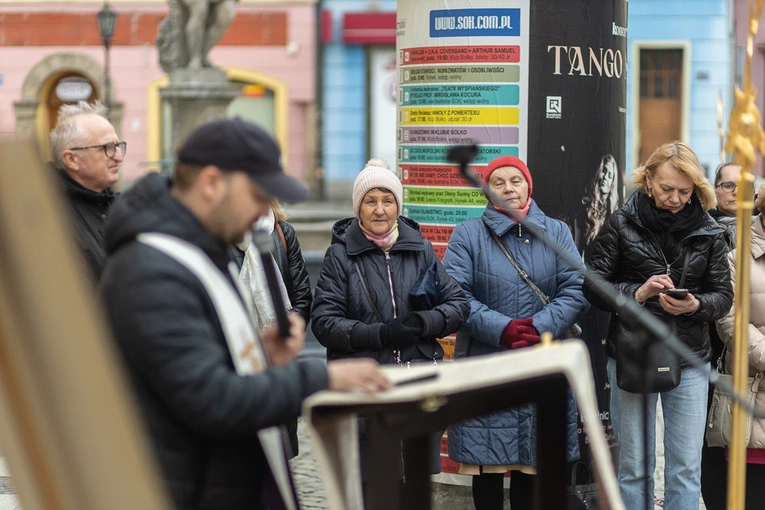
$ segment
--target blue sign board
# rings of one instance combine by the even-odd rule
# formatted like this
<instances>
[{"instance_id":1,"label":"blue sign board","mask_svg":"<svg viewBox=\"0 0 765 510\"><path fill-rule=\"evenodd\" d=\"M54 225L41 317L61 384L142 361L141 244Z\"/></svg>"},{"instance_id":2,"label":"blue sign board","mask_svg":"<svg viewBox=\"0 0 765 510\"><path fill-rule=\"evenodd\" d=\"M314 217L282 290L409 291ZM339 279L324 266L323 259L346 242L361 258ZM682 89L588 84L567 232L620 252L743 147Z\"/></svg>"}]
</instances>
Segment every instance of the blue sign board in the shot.
<instances>
[{"instance_id":1,"label":"blue sign board","mask_svg":"<svg viewBox=\"0 0 765 510\"><path fill-rule=\"evenodd\" d=\"M520 8L498 8L496 9L470 9L434 10L430 12L430 38L445 37L456 37L505 36L520 36Z\"/></svg>"}]
</instances>

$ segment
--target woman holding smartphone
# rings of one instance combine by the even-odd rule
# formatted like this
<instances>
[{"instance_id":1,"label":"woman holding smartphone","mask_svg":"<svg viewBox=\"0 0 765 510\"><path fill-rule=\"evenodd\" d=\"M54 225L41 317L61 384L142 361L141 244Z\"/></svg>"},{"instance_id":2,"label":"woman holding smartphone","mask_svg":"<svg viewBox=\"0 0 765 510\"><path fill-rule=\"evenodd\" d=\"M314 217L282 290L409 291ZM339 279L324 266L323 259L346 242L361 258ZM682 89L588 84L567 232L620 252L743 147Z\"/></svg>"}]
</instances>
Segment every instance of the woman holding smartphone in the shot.
<instances>
[{"instance_id":1,"label":"woman holding smartphone","mask_svg":"<svg viewBox=\"0 0 765 510\"><path fill-rule=\"evenodd\" d=\"M643 306L675 331L678 338L702 360L709 361L711 352L708 323L723 317L730 308L733 294L727 260L728 249L723 230L706 211L716 206L715 194L695 154L686 144L674 141L662 144L632 176L637 189L624 206L611 215L595 241L590 263L593 270L612 284L615 291ZM618 477L621 493L628 509L645 509L645 498L653 498L653 474L655 466L655 418L659 393L661 397L665 429L665 510L699 509L701 451L705 428L709 363L703 371L692 368L686 360L681 360L679 384L673 388L646 394L649 430L643 430L643 394L622 390L617 379L616 360L620 351L629 348L622 333L631 329L613 309L585 282L585 294L595 307L611 312L606 351L608 355L607 370L611 391L611 415L620 452ZM648 438L649 459L643 459L643 432ZM643 490L646 482L649 488L648 494Z\"/></svg>"}]
</instances>

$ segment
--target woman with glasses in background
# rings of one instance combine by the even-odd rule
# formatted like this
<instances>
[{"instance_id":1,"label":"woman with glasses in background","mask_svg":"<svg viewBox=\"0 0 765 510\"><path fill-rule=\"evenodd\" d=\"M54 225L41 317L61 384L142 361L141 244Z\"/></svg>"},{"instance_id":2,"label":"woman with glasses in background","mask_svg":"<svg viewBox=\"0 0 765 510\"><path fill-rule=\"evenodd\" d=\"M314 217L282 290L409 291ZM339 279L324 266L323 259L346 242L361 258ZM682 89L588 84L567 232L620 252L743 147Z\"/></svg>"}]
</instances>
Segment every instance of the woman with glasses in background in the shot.
<instances>
[{"instance_id":1,"label":"woman with glasses in background","mask_svg":"<svg viewBox=\"0 0 765 510\"><path fill-rule=\"evenodd\" d=\"M747 357L749 365L749 376L753 377L760 371L765 370L765 195L765 183L759 188L759 196L755 202L755 216L747 228L751 228L750 267L749 325L745 329L748 339ZM763 508L765 500L765 419L756 416L752 421L746 456L746 483L745 508ZM733 306L726 316L717 322L717 330L728 349L723 361L726 373L732 373L735 310ZM704 501L708 510L726 509L727 499L727 480L724 476L718 483L718 490L709 494L704 493ZM765 408L765 383L761 379L757 388L755 407L761 411ZM735 288L737 253L734 248L728 255L732 279ZM726 475L728 464L724 448L710 448L710 450L719 450L720 473Z\"/></svg>"}]
</instances>

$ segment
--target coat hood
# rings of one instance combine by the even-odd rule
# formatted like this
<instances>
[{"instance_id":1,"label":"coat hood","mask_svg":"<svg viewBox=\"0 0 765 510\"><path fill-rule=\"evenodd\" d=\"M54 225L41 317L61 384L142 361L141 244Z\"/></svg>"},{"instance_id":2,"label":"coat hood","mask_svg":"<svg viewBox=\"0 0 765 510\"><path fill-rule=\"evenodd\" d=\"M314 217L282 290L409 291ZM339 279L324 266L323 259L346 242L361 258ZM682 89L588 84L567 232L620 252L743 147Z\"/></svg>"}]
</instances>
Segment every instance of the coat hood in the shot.
<instances>
[{"instance_id":1,"label":"coat hood","mask_svg":"<svg viewBox=\"0 0 765 510\"><path fill-rule=\"evenodd\" d=\"M138 234L151 232L162 233L174 236L200 247L219 267L225 267L229 260L227 245L213 238L193 213L170 194L170 179L157 173L151 173L141 179L117 201L110 211L105 224L105 242L107 253L111 255L125 245L134 241Z\"/></svg>"},{"instance_id":2,"label":"coat hood","mask_svg":"<svg viewBox=\"0 0 765 510\"><path fill-rule=\"evenodd\" d=\"M353 217L337 221L333 226L332 231L332 244L338 243L345 244L349 255L355 255L369 249L379 249L376 245L367 239L364 235L359 226L357 218ZM405 249L410 250L423 250L423 239L419 224L413 220L402 216L398 216L399 236L391 250Z\"/></svg>"}]
</instances>

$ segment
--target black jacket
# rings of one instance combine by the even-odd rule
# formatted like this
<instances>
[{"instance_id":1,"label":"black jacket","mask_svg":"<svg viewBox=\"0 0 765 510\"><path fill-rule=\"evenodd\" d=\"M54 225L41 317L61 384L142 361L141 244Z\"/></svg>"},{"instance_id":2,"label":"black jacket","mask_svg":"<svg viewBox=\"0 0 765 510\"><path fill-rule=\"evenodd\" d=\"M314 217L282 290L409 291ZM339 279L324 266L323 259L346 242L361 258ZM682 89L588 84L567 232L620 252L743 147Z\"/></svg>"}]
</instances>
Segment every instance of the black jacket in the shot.
<instances>
[{"instance_id":1,"label":"black jacket","mask_svg":"<svg viewBox=\"0 0 765 510\"><path fill-rule=\"evenodd\" d=\"M726 242L731 250L735 248L736 240L736 217L731 217L726 215L717 209L715 208L708 211L710 215L724 230L724 234Z\"/></svg>"},{"instance_id":2,"label":"black jacket","mask_svg":"<svg viewBox=\"0 0 765 510\"><path fill-rule=\"evenodd\" d=\"M590 266L599 275L614 284L614 290L632 300L638 288L653 275L666 274L668 266L673 283L679 285L686 252L690 250L689 267L684 286L701 302L698 310L690 315L673 316L664 311L655 296L645 302L646 308L676 330L678 337L702 360L710 359L710 339L707 323L725 316L732 305L733 293L727 257L728 249L723 230L708 214L704 215L700 224L675 246L673 253L665 259L656 236L643 225L637 214L637 191L623 207L610 216L595 241ZM607 354L613 358L618 347L616 339L619 316L612 312L607 342ZM614 312L608 305L592 288L589 281L585 280L585 295L593 305L604 310ZM683 367L688 364L683 360Z\"/></svg>"},{"instance_id":3,"label":"black jacket","mask_svg":"<svg viewBox=\"0 0 765 510\"><path fill-rule=\"evenodd\" d=\"M142 232L159 232L176 236L201 248L230 281L228 247L212 237L192 213L169 194L169 180L157 174L151 174L141 180L116 203L106 222L106 245L109 257L101 282L101 290L111 324L133 384L136 396L163 473L176 507L183 509L226 509L261 508L263 495L273 483L256 434L259 429L280 424L298 416L303 398L328 386L327 372L321 360L293 363L255 375L241 376L236 374L216 311L202 284L190 271L166 255L137 241L135 236Z\"/></svg>"},{"instance_id":4,"label":"black jacket","mask_svg":"<svg viewBox=\"0 0 765 510\"><path fill-rule=\"evenodd\" d=\"M463 290L446 272L429 242L422 237L417 223L404 217L398 217L399 237L390 250L390 267L383 251L365 237L355 218L341 220L333 226L332 242L325 255L322 269L315 290L315 298L312 314L312 329L319 342L326 347L328 359L352 357L370 357L382 363L394 363L392 347L382 347L380 339L380 324L361 284L363 277L382 322L386 323L411 311L409 293L421 274L435 262L437 266L440 284L440 304L433 309L438 312L421 315L425 324L425 336L416 344L402 350L402 361L442 358L443 350L434 338L446 336L460 329L469 314L469 305ZM361 276L353 266L353 261L357 261ZM392 293L395 299L395 316ZM391 273L389 281L388 266Z\"/></svg>"},{"instance_id":5,"label":"black jacket","mask_svg":"<svg viewBox=\"0 0 765 510\"><path fill-rule=\"evenodd\" d=\"M284 234L287 247L286 252L275 228L273 235L275 246L274 257L280 270L293 310L303 317L307 324L310 319L311 308L313 300L308 272L294 228L288 222L278 222Z\"/></svg>"},{"instance_id":6,"label":"black jacket","mask_svg":"<svg viewBox=\"0 0 765 510\"><path fill-rule=\"evenodd\" d=\"M114 201L119 195L109 188L100 193L88 190L74 180L64 170L53 170L58 173L62 187L71 206L73 227L75 232L75 236L90 272L94 285L98 282L106 261L106 251L104 245L104 234L103 225L109 209Z\"/></svg>"},{"instance_id":7,"label":"black jacket","mask_svg":"<svg viewBox=\"0 0 765 510\"><path fill-rule=\"evenodd\" d=\"M716 208L709 210L710 216L724 229L726 242L731 250L735 249L736 239L736 217L727 216ZM709 323L709 329L712 355L711 356L713 363L722 355L724 344L717 331L716 324L714 321Z\"/></svg>"}]
</instances>

